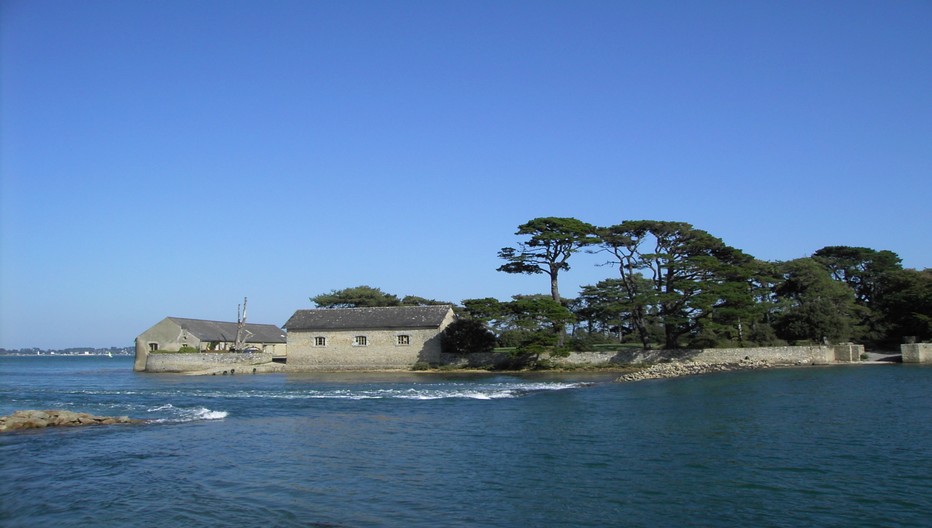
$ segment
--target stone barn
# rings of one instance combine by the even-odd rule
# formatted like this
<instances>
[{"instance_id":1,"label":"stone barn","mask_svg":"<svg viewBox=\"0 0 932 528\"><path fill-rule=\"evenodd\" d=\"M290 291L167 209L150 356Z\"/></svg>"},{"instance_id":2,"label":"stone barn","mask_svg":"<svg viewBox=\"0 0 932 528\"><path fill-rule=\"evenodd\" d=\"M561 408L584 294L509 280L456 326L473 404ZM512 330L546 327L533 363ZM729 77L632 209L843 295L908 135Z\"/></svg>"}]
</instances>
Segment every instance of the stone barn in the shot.
<instances>
[{"instance_id":1,"label":"stone barn","mask_svg":"<svg viewBox=\"0 0 932 528\"><path fill-rule=\"evenodd\" d=\"M419 362L433 364L439 363L441 350L440 333L456 318L450 305L422 306L297 310L284 326L288 333L288 370L384 370L409 369Z\"/></svg>"},{"instance_id":2,"label":"stone barn","mask_svg":"<svg viewBox=\"0 0 932 528\"><path fill-rule=\"evenodd\" d=\"M186 346L198 352L228 352L233 348L236 341L238 324L234 322L227 322L171 317L167 317L141 334L136 339L136 370L145 370L147 356L149 352L177 352ZM285 331L275 325L246 323L245 328L245 341L247 349L278 356L285 356L287 343Z\"/></svg>"}]
</instances>

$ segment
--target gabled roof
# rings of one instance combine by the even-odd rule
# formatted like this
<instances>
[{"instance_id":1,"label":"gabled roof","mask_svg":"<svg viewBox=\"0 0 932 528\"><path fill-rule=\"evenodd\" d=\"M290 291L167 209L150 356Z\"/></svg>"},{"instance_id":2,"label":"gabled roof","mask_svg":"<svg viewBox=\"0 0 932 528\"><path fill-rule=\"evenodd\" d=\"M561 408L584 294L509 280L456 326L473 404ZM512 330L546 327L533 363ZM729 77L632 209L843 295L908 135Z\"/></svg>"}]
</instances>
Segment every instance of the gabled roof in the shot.
<instances>
[{"instance_id":1,"label":"gabled roof","mask_svg":"<svg viewBox=\"0 0 932 528\"><path fill-rule=\"evenodd\" d=\"M174 322L201 341L235 342L237 333L237 323L182 318L174 317L167 318ZM247 330L245 342L250 343L286 343L286 336L285 331L275 325L246 323L245 328Z\"/></svg>"},{"instance_id":2,"label":"gabled roof","mask_svg":"<svg viewBox=\"0 0 932 528\"><path fill-rule=\"evenodd\" d=\"M451 309L450 305L438 305L434 306L418 306L355 308L343 309L320 309L298 310L283 326L289 330L331 330L354 329L390 329L413 328L436 328L441 325Z\"/></svg>"}]
</instances>

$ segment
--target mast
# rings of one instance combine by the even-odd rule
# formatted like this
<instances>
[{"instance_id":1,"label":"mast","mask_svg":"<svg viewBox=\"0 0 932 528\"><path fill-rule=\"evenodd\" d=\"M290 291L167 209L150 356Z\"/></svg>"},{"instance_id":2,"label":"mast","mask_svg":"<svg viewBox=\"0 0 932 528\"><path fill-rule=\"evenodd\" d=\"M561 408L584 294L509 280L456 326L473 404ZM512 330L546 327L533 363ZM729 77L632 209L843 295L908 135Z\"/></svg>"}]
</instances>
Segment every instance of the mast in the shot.
<instances>
[{"instance_id":1,"label":"mast","mask_svg":"<svg viewBox=\"0 0 932 528\"><path fill-rule=\"evenodd\" d=\"M250 333L246 328L246 311L247 299L245 296L242 306L238 305L237 328L236 338L234 346L234 351L243 351L245 347L245 341Z\"/></svg>"}]
</instances>

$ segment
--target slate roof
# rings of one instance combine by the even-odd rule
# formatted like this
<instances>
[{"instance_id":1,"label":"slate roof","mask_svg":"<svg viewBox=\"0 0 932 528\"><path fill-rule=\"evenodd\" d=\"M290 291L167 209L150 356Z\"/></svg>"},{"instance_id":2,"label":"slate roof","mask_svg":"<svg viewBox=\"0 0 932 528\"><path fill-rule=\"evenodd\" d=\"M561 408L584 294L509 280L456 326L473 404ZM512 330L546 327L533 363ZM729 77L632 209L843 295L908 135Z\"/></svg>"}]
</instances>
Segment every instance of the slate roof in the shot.
<instances>
[{"instance_id":1,"label":"slate roof","mask_svg":"<svg viewBox=\"0 0 932 528\"><path fill-rule=\"evenodd\" d=\"M425 306L380 307L337 309L319 309L299 310L285 323L284 328L292 330L396 329L407 328L436 328L440 326L451 308L448 304L447 305Z\"/></svg>"},{"instance_id":2,"label":"slate roof","mask_svg":"<svg viewBox=\"0 0 932 528\"><path fill-rule=\"evenodd\" d=\"M235 342L237 331L237 323L182 318L174 317L168 317L174 322L202 341L208 342L212 341ZM257 324L247 323L244 327L248 330L245 342L250 343L286 343L286 332L275 325L267 324Z\"/></svg>"}]
</instances>

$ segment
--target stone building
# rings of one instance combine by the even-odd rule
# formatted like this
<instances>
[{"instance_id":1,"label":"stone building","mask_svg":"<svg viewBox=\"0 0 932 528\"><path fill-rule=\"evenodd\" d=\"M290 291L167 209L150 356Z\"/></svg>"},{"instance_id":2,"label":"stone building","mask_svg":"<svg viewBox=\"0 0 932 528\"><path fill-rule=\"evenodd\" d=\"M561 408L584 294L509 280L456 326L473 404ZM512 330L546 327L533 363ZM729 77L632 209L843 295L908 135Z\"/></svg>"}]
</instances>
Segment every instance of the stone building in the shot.
<instances>
[{"instance_id":1,"label":"stone building","mask_svg":"<svg viewBox=\"0 0 932 528\"><path fill-rule=\"evenodd\" d=\"M147 355L151 352L177 352L185 346L190 347L199 352L227 352L233 348L237 337L237 323L173 317L167 317L141 334L136 339L136 370L145 370ZM277 356L285 356L287 343L285 331L275 325L246 323L245 328L245 341L247 349Z\"/></svg>"},{"instance_id":2,"label":"stone building","mask_svg":"<svg viewBox=\"0 0 932 528\"><path fill-rule=\"evenodd\" d=\"M447 305L432 306L297 310L284 326L288 333L288 370L381 370L410 369L417 362L435 364L440 363L441 353L440 334L455 318L452 307Z\"/></svg>"}]
</instances>

